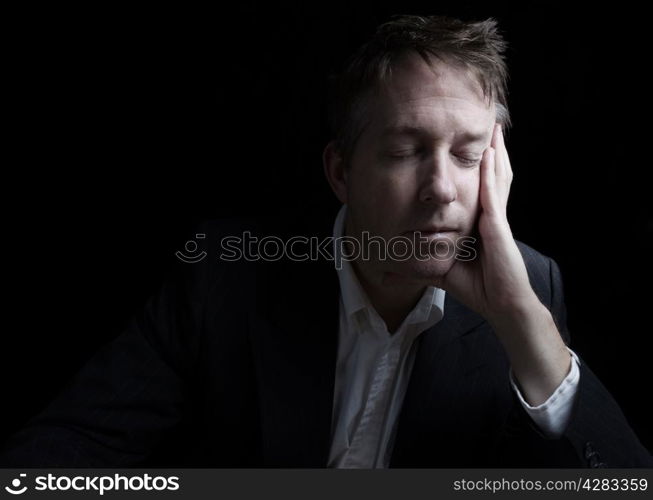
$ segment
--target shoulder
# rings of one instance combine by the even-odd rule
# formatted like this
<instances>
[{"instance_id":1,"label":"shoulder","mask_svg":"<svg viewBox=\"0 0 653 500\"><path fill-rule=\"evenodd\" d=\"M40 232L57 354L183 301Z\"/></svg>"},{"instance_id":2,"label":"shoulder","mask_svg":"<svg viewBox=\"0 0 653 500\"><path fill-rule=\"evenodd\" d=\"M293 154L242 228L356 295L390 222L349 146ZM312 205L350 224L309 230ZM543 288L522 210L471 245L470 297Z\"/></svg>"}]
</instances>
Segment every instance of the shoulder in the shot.
<instances>
[{"instance_id":1,"label":"shoulder","mask_svg":"<svg viewBox=\"0 0 653 500\"><path fill-rule=\"evenodd\" d=\"M551 260L551 258L543 254L537 250L526 244L516 239L515 241L521 253L525 263L528 268L533 267L548 267Z\"/></svg>"},{"instance_id":2,"label":"shoulder","mask_svg":"<svg viewBox=\"0 0 653 500\"><path fill-rule=\"evenodd\" d=\"M515 240L524 260L531 285L538 296L543 303L550 307L552 300L552 296L556 293L556 289L562 287L559 268L556 262L550 257L541 253L530 246L520 241Z\"/></svg>"}]
</instances>

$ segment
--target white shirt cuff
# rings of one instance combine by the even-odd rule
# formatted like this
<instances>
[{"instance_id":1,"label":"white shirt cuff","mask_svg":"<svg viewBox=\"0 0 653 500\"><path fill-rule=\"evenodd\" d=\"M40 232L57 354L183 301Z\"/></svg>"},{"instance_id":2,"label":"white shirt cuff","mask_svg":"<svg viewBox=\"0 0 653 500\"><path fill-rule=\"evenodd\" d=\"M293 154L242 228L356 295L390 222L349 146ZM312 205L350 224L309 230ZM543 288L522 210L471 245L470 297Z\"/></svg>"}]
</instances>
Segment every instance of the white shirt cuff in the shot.
<instances>
[{"instance_id":1,"label":"white shirt cuff","mask_svg":"<svg viewBox=\"0 0 653 500\"><path fill-rule=\"evenodd\" d=\"M544 434L549 438L553 439L558 438L563 434L569 423L578 388L580 376L580 362L577 356L572 350L567 347L570 354L573 359L571 363L571 369L566 377L548 399L543 403L537 406L531 406L525 401L513 376L512 367L509 371L509 376L510 382L517 395L519 400L526 411Z\"/></svg>"}]
</instances>

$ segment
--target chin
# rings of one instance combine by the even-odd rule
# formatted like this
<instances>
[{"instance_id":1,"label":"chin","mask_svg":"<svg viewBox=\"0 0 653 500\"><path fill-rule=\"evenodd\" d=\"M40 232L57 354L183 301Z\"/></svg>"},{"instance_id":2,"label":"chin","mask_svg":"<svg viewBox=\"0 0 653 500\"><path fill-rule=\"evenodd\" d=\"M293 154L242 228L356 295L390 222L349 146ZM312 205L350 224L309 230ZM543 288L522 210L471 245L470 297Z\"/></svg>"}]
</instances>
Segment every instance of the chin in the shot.
<instances>
[{"instance_id":1,"label":"chin","mask_svg":"<svg viewBox=\"0 0 653 500\"><path fill-rule=\"evenodd\" d=\"M403 262L397 262L387 274L392 281L397 283L401 282L435 286L440 280L451 268L455 264L455 259L441 260L430 258L424 261L414 260Z\"/></svg>"}]
</instances>

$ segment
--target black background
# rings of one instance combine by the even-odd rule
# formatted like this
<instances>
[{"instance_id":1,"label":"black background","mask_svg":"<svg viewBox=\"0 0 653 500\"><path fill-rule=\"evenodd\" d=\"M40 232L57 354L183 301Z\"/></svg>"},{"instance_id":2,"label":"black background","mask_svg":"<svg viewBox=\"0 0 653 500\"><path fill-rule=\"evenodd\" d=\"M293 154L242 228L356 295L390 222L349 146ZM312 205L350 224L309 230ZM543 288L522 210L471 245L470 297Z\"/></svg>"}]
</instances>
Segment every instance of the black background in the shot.
<instances>
[{"instance_id":1,"label":"black background","mask_svg":"<svg viewBox=\"0 0 653 500\"><path fill-rule=\"evenodd\" d=\"M4 97L16 108L7 137L13 158L5 165L6 235L6 295L2 374L3 434L9 433L44 406L99 346L117 334L159 284L194 225L201 219L312 206L335 212L337 205L322 174L321 152L329 137L326 122L326 75L338 69L347 55L393 13L446 14L472 19L495 16L509 44L508 62L511 75L509 101L514 124L507 141L515 176L509 209L514 236L557 260L565 278L572 344L616 398L644 444L653 450L652 412L650 405L651 270L653 220L650 201L650 84L645 76L649 49L646 14L627 5L574 7L552 1L514 7L495 2L425 2L260 5L250 2L209 10L175 7L34 10L17 16L9 47L9 80L15 90Z\"/></svg>"}]
</instances>

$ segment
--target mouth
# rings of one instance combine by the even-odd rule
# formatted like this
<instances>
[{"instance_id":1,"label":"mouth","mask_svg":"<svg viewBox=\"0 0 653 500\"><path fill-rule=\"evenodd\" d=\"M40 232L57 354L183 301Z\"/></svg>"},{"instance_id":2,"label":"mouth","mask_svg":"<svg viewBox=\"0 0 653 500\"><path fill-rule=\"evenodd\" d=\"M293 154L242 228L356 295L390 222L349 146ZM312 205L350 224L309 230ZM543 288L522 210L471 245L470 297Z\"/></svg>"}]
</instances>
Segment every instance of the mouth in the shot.
<instances>
[{"instance_id":1,"label":"mouth","mask_svg":"<svg viewBox=\"0 0 653 500\"><path fill-rule=\"evenodd\" d=\"M445 227L430 226L426 227L418 228L404 232L403 235L411 237L412 236L422 237L427 239L446 238L450 238L457 233L456 229L451 227Z\"/></svg>"}]
</instances>

